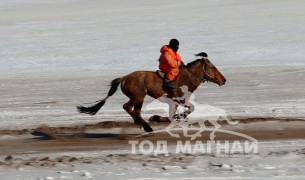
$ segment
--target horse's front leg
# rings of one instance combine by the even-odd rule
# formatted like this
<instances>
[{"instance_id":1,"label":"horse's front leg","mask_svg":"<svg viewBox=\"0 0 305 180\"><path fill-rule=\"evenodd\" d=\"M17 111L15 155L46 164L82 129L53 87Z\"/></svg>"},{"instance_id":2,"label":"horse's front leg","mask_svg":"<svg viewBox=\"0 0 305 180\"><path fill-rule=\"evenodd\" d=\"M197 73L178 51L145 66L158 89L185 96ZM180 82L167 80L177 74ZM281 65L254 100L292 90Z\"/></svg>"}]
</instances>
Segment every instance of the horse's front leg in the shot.
<instances>
[{"instance_id":1,"label":"horse's front leg","mask_svg":"<svg viewBox=\"0 0 305 180\"><path fill-rule=\"evenodd\" d=\"M178 105L177 105L174 103L169 103L169 119L171 122L177 120L178 120L176 112L177 112Z\"/></svg>"},{"instance_id":2,"label":"horse's front leg","mask_svg":"<svg viewBox=\"0 0 305 180\"><path fill-rule=\"evenodd\" d=\"M171 122L169 119L169 117L162 117L158 115L154 115L150 117L149 120L149 121L154 122Z\"/></svg>"},{"instance_id":3,"label":"horse's front leg","mask_svg":"<svg viewBox=\"0 0 305 180\"><path fill-rule=\"evenodd\" d=\"M184 106L185 109L183 113L178 114L178 116L181 118L179 119L183 119L187 120L187 118L194 110L195 106L191 103L187 102L189 103L185 103Z\"/></svg>"},{"instance_id":4,"label":"horse's front leg","mask_svg":"<svg viewBox=\"0 0 305 180\"><path fill-rule=\"evenodd\" d=\"M170 135L170 136L178 138L181 136L179 134L175 134L171 132L171 130L174 126L175 128L179 122L176 118L175 120L176 116L176 113L178 105L177 105L174 103L169 103L169 120L171 121L170 126L169 124L166 128L166 130Z\"/></svg>"}]
</instances>

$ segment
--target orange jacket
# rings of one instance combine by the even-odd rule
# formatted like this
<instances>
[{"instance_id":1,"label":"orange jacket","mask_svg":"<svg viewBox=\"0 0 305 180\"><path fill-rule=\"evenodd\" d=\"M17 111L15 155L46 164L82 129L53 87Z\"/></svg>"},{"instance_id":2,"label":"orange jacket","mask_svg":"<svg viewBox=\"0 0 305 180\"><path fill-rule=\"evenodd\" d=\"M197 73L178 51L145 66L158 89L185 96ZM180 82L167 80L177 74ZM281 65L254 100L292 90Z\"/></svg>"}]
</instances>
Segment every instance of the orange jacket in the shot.
<instances>
[{"instance_id":1,"label":"orange jacket","mask_svg":"<svg viewBox=\"0 0 305 180\"><path fill-rule=\"evenodd\" d=\"M168 45L165 45L160 49L161 55L159 59L160 64L159 65L160 70L161 70L165 72L170 71L172 69L178 69L181 64L182 60L180 56L177 52L175 52L170 48L166 46Z\"/></svg>"}]
</instances>

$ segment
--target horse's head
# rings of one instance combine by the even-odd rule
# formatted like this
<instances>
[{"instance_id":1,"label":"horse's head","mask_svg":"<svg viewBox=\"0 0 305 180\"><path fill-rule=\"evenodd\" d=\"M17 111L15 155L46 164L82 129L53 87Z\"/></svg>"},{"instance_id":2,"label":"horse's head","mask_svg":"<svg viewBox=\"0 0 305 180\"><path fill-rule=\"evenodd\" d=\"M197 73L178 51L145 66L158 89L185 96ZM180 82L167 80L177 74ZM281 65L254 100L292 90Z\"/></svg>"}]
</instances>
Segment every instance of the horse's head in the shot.
<instances>
[{"instance_id":1,"label":"horse's head","mask_svg":"<svg viewBox=\"0 0 305 180\"><path fill-rule=\"evenodd\" d=\"M211 63L207 57L203 57L202 59L204 72L204 78L208 81L213 82L219 85L220 86L225 84L226 80L225 78L217 68Z\"/></svg>"},{"instance_id":2,"label":"horse's head","mask_svg":"<svg viewBox=\"0 0 305 180\"><path fill-rule=\"evenodd\" d=\"M208 81L213 82L219 85L220 86L225 84L226 80L225 78L211 62L210 62L206 53L203 52L198 54L195 56L200 56L203 58L199 59L198 59L193 62L188 64L187 67L191 69L192 68L199 67L197 68L201 67L203 68L199 70L202 71L203 69L203 75L202 80L204 81Z\"/></svg>"}]
</instances>

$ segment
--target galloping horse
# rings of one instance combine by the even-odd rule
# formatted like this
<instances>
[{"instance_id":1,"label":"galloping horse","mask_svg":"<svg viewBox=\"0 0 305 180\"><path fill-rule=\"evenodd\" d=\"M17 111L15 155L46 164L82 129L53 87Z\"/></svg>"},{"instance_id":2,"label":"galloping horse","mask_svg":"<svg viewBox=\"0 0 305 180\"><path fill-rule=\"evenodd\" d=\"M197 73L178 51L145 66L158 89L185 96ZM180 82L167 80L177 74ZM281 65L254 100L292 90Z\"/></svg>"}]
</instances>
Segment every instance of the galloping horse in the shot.
<instances>
[{"instance_id":1,"label":"galloping horse","mask_svg":"<svg viewBox=\"0 0 305 180\"><path fill-rule=\"evenodd\" d=\"M156 99L166 94L170 97L181 97L183 94L179 87L186 85L189 92L194 92L202 82L208 81L216 83L220 86L225 84L226 80L225 78L209 60L207 54L202 52L196 55L202 57L182 67L178 76L176 77L175 82L177 88L170 91L165 91L162 87L163 83L163 79L158 76L156 72L148 71L137 71L129 74L123 77L118 78L114 79L111 83L111 87L109 91L107 96L102 100L98 101L98 103L92 106L88 107L81 106L77 106L77 108L80 113L84 113L92 115L95 115L105 103L107 99L115 93L120 83L121 85L121 90L126 96L130 98L128 102L123 105L123 107L130 115L133 119L135 124L140 125L138 126L143 127L146 132L152 132L152 129L145 121L141 116L141 110L145 96L148 95Z\"/></svg>"}]
</instances>

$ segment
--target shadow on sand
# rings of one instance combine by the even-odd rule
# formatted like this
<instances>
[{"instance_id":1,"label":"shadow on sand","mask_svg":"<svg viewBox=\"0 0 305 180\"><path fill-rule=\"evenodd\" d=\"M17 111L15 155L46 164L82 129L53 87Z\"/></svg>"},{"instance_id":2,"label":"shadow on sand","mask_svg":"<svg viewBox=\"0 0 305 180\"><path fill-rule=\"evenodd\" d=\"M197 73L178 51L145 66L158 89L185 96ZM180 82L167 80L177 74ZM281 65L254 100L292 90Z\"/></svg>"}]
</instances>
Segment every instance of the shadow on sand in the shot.
<instances>
[{"instance_id":1,"label":"shadow on sand","mask_svg":"<svg viewBox=\"0 0 305 180\"><path fill-rule=\"evenodd\" d=\"M123 135L121 134L103 133L49 133L38 131L34 131L30 134L36 137L34 138L36 139L45 140L62 139L67 139L84 138L119 138Z\"/></svg>"}]
</instances>

